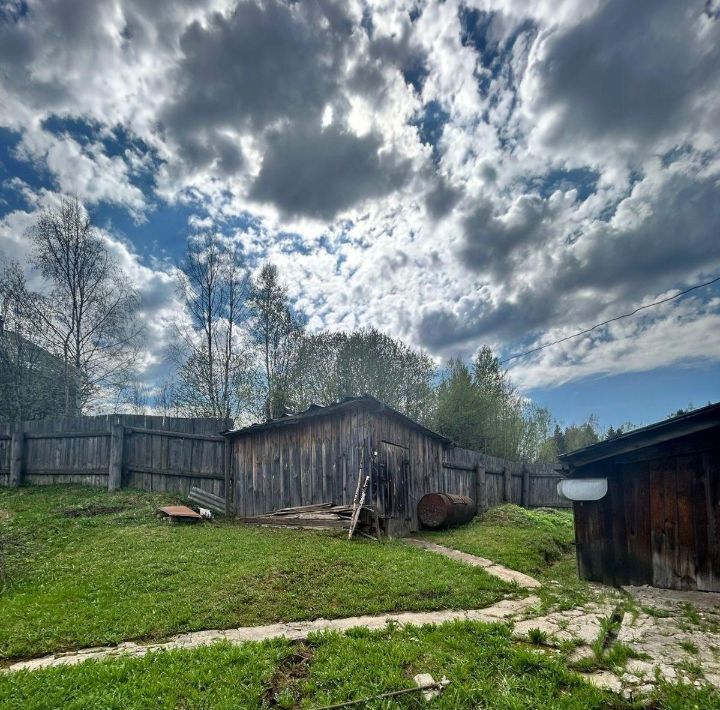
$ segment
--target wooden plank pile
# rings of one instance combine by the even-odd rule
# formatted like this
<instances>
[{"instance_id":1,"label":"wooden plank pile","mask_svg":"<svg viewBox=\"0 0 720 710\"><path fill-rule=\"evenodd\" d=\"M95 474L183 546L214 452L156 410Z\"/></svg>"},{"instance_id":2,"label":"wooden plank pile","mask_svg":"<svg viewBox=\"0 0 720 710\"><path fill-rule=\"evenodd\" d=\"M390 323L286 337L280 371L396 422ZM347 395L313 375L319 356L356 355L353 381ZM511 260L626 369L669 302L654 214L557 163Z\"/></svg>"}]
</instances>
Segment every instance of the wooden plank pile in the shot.
<instances>
[{"instance_id":1,"label":"wooden plank pile","mask_svg":"<svg viewBox=\"0 0 720 710\"><path fill-rule=\"evenodd\" d=\"M335 505L331 503L317 504L279 509L259 516L241 518L242 522L253 524L269 526L322 529L332 529L351 530L354 509L354 505ZM364 536L372 537L374 514L373 508L362 505L359 509L359 516L355 532Z\"/></svg>"},{"instance_id":2,"label":"wooden plank pile","mask_svg":"<svg viewBox=\"0 0 720 710\"><path fill-rule=\"evenodd\" d=\"M226 512L226 506L225 499L198 487L192 487L188 496L189 499L208 509L213 510L224 515Z\"/></svg>"}]
</instances>

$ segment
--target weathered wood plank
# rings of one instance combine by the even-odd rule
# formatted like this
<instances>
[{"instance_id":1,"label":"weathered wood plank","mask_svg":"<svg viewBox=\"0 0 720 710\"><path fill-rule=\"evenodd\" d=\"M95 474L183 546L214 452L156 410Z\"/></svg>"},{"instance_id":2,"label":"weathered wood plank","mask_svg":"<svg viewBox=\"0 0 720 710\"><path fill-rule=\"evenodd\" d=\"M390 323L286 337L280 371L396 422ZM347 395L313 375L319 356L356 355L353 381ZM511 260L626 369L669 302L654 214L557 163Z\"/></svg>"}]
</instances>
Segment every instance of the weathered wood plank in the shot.
<instances>
[{"instance_id":1,"label":"weathered wood plank","mask_svg":"<svg viewBox=\"0 0 720 710\"><path fill-rule=\"evenodd\" d=\"M20 486L23 478L25 458L25 434L21 431L17 431L12 434L11 447L11 457L9 479L9 485L13 487Z\"/></svg>"},{"instance_id":2,"label":"weathered wood plank","mask_svg":"<svg viewBox=\"0 0 720 710\"><path fill-rule=\"evenodd\" d=\"M109 468L108 483L108 490L113 491L119 489L122 484L122 478L124 458L124 427L121 425L112 425L111 432L111 442Z\"/></svg>"},{"instance_id":3,"label":"weathered wood plank","mask_svg":"<svg viewBox=\"0 0 720 710\"><path fill-rule=\"evenodd\" d=\"M192 440L205 441L224 442L226 437L221 435L199 434L187 432L180 432L161 429L147 429L135 426L129 426L125 428L134 433L150 435L160 437L166 437Z\"/></svg>"}]
</instances>

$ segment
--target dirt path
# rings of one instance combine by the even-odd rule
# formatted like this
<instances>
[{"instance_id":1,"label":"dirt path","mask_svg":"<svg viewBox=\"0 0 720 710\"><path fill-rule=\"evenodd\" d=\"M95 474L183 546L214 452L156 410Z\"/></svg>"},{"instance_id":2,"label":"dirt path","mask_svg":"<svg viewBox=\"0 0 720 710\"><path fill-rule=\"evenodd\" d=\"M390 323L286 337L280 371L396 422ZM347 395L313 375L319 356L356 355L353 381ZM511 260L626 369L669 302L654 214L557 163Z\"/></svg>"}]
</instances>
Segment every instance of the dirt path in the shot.
<instances>
[{"instance_id":1,"label":"dirt path","mask_svg":"<svg viewBox=\"0 0 720 710\"><path fill-rule=\"evenodd\" d=\"M127 642L114 647L96 647L18 662L6 668L3 672L13 672L21 670L33 670L63 665L73 665L91 659L101 659L123 657L142 656L149 652L178 649L188 649L211 644L222 640L235 644L251 641L261 641L281 637L291 640L305 640L311 633L331 630L341 632L357 627L375 630L384 628L389 621L405 625L438 624L455 620L466 620L492 622L520 617L540 601L537 597L530 596L522 599L506 599L484 609L468 610L445 610L430 612L406 612L376 616L360 616L332 620L320 619L312 621L251 627L241 627L236 629L199 631L175 636L166 642L146 645Z\"/></svg>"},{"instance_id":2,"label":"dirt path","mask_svg":"<svg viewBox=\"0 0 720 710\"><path fill-rule=\"evenodd\" d=\"M485 558L463 552L427 541L407 537L404 542L412 546L436 553L471 566L481 567L489 574L507 582L516 583L521 587L530 588L539 588L542 583L530 576L503 566Z\"/></svg>"}]
</instances>

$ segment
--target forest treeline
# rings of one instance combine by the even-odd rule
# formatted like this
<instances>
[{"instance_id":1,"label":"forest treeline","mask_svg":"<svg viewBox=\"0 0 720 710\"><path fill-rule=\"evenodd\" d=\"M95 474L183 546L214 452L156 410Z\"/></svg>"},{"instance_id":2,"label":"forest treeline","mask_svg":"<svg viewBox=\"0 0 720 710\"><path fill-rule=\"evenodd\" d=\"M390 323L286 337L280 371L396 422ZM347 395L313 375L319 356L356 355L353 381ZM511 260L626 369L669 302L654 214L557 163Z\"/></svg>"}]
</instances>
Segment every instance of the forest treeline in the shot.
<instances>
[{"instance_id":1,"label":"forest treeline","mask_svg":"<svg viewBox=\"0 0 720 710\"><path fill-rule=\"evenodd\" d=\"M242 424L304 410L311 404L327 405L349 396L371 395L454 440L459 445L514 460L553 462L560 453L598 441L602 436L594 419L562 429L548 412L520 395L491 349L483 346L470 364L456 358L440 369L430 356L371 327L350 332L309 332L306 316L294 307L277 267L269 262L252 275L245 263L241 246L212 234L192 236L175 271L179 307L167 351L168 375L153 385L145 384L139 358L144 336L139 300L127 277L77 199L70 198L43 212L31 232L33 274L43 285L31 290L18 263L5 264L0 275L0 422L102 411L127 411L182 416L231 418Z\"/></svg>"}]
</instances>

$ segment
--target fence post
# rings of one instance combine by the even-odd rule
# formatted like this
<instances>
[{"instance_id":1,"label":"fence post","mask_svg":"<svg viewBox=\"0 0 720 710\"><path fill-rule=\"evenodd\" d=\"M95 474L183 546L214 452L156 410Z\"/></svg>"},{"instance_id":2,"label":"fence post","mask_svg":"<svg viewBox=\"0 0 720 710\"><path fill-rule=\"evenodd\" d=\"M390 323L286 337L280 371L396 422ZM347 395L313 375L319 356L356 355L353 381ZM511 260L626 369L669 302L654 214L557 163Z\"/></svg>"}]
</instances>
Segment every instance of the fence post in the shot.
<instances>
[{"instance_id":1,"label":"fence post","mask_svg":"<svg viewBox=\"0 0 720 710\"><path fill-rule=\"evenodd\" d=\"M233 499L234 501L234 483L232 475L232 444L231 439L226 438L223 446L225 485L225 497L226 515L230 515L234 510Z\"/></svg>"},{"instance_id":2,"label":"fence post","mask_svg":"<svg viewBox=\"0 0 720 710\"><path fill-rule=\"evenodd\" d=\"M113 491L122 487L122 474L124 454L124 427L120 424L113 424L111 427L111 435L109 461L108 491Z\"/></svg>"},{"instance_id":3,"label":"fence post","mask_svg":"<svg viewBox=\"0 0 720 710\"><path fill-rule=\"evenodd\" d=\"M17 431L12 434L11 443L11 457L9 483L10 486L15 487L21 485L23 476L24 461L25 435L23 431Z\"/></svg>"},{"instance_id":4,"label":"fence post","mask_svg":"<svg viewBox=\"0 0 720 710\"><path fill-rule=\"evenodd\" d=\"M475 468L476 480L476 499L479 512L484 512L487 508L487 481L485 467L479 464L477 464Z\"/></svg>"},{"instance_id":5,"label":"fence post","mask_svg":"<svg viewBox=\"0 0 720 710\"><path fill-rule=\"evenodd\" d=\"M522 471L522 488L521 503L522 507L526 508L530 508L530 472L527 466L524 464Z\"/></svg>"},{"instance_id":6,"label":"fence post","mask_svg":"<svg viewBox=\"0 0 720 710\"><path fill-rule=\"evenodd\" d=\"M511 469L507 465L503 467L503 502L508 503L512 502L512 486Z\"/></svg>"}]
</instances>

